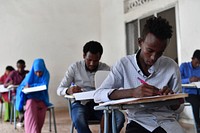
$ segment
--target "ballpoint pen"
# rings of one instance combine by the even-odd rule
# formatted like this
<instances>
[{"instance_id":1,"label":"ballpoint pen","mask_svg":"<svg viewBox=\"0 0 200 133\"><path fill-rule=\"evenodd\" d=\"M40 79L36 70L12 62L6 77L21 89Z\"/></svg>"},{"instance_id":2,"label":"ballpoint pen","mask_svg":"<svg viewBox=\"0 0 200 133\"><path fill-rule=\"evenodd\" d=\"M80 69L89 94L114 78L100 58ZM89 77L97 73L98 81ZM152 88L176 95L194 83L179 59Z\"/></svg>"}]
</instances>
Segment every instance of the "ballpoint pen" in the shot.
<instances>
[{"instance_id":1,"label":"ballpoint pen","mask_svg":"<svg viewBox=\"0 0 200 133\"><path fill-rule=\"evenodd\" d=\"M148 83L147 83L143 80L141 78L137 77L139 81L143 84L147 84L148 86Z\"/></svg>"},{"instance_id":2,"label":"ballpoint pen","mask_svg":"<svg viewBox=\"0 0 200 133\"><path fill-rule=\"evenodd\" d=\"M144 84L148 85L149 84L140 78L138 76L137 79L143 84ZM159 96L161 94L159 90L157 93Z\"/></svg>"}]
</instances>

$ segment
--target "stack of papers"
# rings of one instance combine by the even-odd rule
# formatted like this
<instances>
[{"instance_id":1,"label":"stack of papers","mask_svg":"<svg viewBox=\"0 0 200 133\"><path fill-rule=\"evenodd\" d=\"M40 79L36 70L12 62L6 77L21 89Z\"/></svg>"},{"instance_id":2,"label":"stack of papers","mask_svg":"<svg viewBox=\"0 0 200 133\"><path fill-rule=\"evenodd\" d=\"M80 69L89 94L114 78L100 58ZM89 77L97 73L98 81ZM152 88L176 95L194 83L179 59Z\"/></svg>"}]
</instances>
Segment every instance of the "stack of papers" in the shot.
<instances>
[{"instance_id":1,"label":"stack of papers","mask_svg":"<svg viewBox=\"0 0 200 133\"><path fill-rule=\"evenodd\" d=\"M42 91L47 89L46 85L41 85L43 86L39 86L27 88L25 88L21 91L26 94L28 93L35 92Z\"/></svg>"}]
</instances>

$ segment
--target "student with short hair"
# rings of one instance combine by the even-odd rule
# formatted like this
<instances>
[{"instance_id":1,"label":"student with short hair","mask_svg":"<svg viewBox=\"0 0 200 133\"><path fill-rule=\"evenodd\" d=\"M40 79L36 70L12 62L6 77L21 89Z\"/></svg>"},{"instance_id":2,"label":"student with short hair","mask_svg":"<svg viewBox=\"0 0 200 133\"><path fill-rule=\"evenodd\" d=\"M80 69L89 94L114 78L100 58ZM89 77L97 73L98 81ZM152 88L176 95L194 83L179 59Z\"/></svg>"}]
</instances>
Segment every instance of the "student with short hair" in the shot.
<instances>
[{"instance_id":1,"label":"student with short hair","mask_svg":"<svg viewBox=\"0 0 200 133\"><path fill-rule=\"evenodd\" d=\"M95 41L89 41L84 45L83 50L83 56L84 60L78 61L74 63L70 66L66 72L64 77L61 82L57 90L57 94L60 96L63 96L67 94L71 94L80 92L85 91L95 90L95 88L94 77L96 72L102 70L108 71L111 69L110 68L107 64L100 62L101 57L103 52L103 48L99 42ZM91 131L89 128L88 124L88 120L100 120L102 119L103 111L98 111L94 110L94 106L99 105L95 103L94 104L94 100L90 100L86 101L76 101L72 103L72 120L78 133L91 133ZM116 117L118 133L122 128L125 120L124 117L123 113L119 111L116 111ZM73 86L70 85L73 84Z\"/></svg>"},{"instance_id":2,"label":"student with short hair","mask_svg":"<svg viewBox=\"0 0 200 133\"><path fill-rule=\"evenodd\" d=\"M20 59L21 60L18 60L16 64L17 68L17 70L12 71L8 76L6 79L6 80L4 84L5 87L8 87L10 85L19 85L25 77L26 75L29 71L27 70L25 70L26 65L24 60ZM23 111L22 111L20 112L19 113L19 123L17 123L18 128L19 127L22 127L23 125L24 118L23 113ZM16 94L16 90L14 90L11 92L11 96L14 97ZM18 113L17 111L17 115L18 117Z\"/></svg>"},{"instance_id":3,"label":"student with short hair","mask_svg":"<svg viewBox=\"0 0 200 133\"><path fill-rule=\"evenodd\" d=\"M127 98L138 98L159 95L169 95L173 93L177 93L181 92L181 80L179 68L175 61L166 56L162 56L167 46L172 35L172 28L166 19L159 17L154 17L147 20L140 38L138 38L139 47L140 47L139 51L135 54L124 57L117 62L113 67L111 71L108 76L101 85L99 89L95 91L94 98L95 102L99 103L102 102L106 102L112 100ZM127 113L128 123L126 127L126 133L182 133L184 132L182 128L176 119L176 112L183 107L180 104L168 106L164 105L160 107L151 107L143 107L137 108L127 109Z\"/></svg>"},{"instance_id":4,"label":"student with short hair","mask_svg":"<svg viewBox=\"0 0 200 133\"><path fill-rule=\"evenodd\" d=\"M190 62L185 62L180 65L180 71L182 80L182 84L187 84L192 82L196 82L200 81L200 50L198 49L196 50L195 50L192 57ZM183 91L184 92L189 94L189 95L185 100L190 103L191 103L193 110L194 115L197 126L198 127L200 127L200 114L199 116L200 110L200 88L185 88L184 86Z\"/></svg>"},{"instance_id":5,"label":"student with short hair","mask_svg":"<svg viewBox=\"0 0 200 133\"><path fill-rule=\"evenodd\" d=\"M4 121L8 121L9 119L10 112L11 106L11 105L8 99L8 92L5 92L0 94L2 97L2 99L4 103L5 108L4 115ZM15 70L12 66L6 66L5 72L0 78L0 84L4 84L7 78L10 73L11 72Z\"/></svg>"}]
</instances>

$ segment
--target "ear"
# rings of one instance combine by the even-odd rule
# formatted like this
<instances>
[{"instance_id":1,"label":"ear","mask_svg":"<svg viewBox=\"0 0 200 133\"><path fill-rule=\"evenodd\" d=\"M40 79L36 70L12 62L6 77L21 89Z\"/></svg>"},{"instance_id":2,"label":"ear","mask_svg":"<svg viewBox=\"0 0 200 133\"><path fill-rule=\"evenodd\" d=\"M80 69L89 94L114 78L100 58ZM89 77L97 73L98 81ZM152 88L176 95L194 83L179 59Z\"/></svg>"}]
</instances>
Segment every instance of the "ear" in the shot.
<instances>
[{"instance_id":1,"label":"ear","mask_svg":"<svg viewBox=\"0 0 200 133\"><path fill-rule=\"evenodd\" d=\"M141 47L143 40L141 37L139 38L138 39L138 46Z\"/></svg>"},{"instance_id":2,"label":"ear","mask_svg":"<svg viewBox=\"0 0 200 133\"><path fill-rule=\"evenodd\" d=\"M87 54L83 53L83 57L85 60L86 55Z\"/></svg>"}]
</instances>

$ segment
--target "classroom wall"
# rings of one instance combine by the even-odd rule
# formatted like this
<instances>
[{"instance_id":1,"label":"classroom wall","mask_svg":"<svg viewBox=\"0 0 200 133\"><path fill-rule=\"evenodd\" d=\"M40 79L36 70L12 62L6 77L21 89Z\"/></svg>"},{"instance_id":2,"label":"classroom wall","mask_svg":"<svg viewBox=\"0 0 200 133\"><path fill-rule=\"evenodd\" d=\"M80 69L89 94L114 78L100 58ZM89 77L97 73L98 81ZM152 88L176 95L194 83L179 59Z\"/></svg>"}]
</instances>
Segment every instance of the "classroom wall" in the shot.
<instances>
[{"instance_id":1,"label":"classroom wall","mask_svg":"<svg viewBox=\"0 0 200 133\"><path fill-rule=\"evenodd\" d=\"M56 90L60 82L63 77L66 70L70 64L78 60L82 60L82 47L87 41L92 40L100 41L100 4L98 0L86 0L82 1L66 0L32 0L34 1L20 0L16 1L10 0L0 0L0 61L0 74L3 74L6 65L16 66L16 61L21 58L25 60L27 65L27 69L31 68L33 60L39 57L44 58L47 67L50 72L51 78L50 80L49 91L51 101L55 104L56 107L66 107L66 101L61 97L57 96Z\"/></svg>"},{"instance_id":2,"label":"classroom wall","mask_svg":"<svg viewBox=\"0 0 200 133\"><path fill-rule=\"evenodd\" d=\"M105 57L105 62L111 64L113 64L122 57L126 55L125 33L125 29L124 14L123 0L101 0L101 41L103 45L104 43L104 49L105 53L104 53L103 57Z\"/></svg>"},{"instance_id":3,"label":"classroom wall","mask_svg":"<svg viewBox=\"0 0 200 133\"><path fill-rule=\"evenodd\" d=\"M181 44L180 48L181 59L180 57L181 62L190 61L194 51L197 49L200 49L200 39L199 41L200 35L200 18L198 13L200 12L200 1L198 0L179 0L179 5L180 31Z\"/></svg>"}]
</instances>

